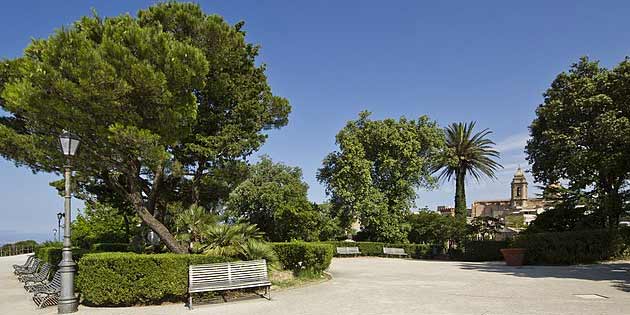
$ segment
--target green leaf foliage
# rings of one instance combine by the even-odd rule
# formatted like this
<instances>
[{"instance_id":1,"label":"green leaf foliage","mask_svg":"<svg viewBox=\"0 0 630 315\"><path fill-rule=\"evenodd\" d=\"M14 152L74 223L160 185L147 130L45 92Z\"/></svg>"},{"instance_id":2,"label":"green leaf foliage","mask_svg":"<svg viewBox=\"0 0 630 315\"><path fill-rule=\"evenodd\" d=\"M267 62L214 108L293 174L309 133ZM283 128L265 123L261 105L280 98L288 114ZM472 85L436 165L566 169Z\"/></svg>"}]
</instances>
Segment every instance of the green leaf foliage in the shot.
<instances>
[{"instance_id":1,"label":"green leaf foliage","mask_svg":"<svg viewBox=\"0 0 630 315\"><path fill-rule=\"evenodd\" d=\"M121 306L145 304L158 304L165 301L183 301L187 295L188 283L188 265L224 262L232 260L228 258L202 255L155 254L151 255L128 253L99 253L85 255L79 262L79 273L76 280L77 287L80 291L85 304L97 306Z\"/></svg>"},{"instance_id":2,"label":"green leaf foliage","mask_svg":"<svg viewBox=\"0 0 630 315\"><path fill-rule=\"evenodd\" d=\"M408 221L410 225L410 230L408 235L408 239L410 243L437 245L442 246L449 240L460 240L464 238L466 233L466 224L457 218L452 216L444 216L436 212L430 211L419 211L408 216Z\"/></svg>"},{"instance_id":3,"label":"green leaf foliage","mask_svg":"<svg viewBox=\"0 0 630 315\"><path fill-rule=\"evenodd\" d=\"M81 214L78 215L72 223L72 241L73 245L86 249L90 249L97 243L121 243L128 244L136 229L137 219L127 217L118 210L108 206L98 203L88 203Z\"/></svg>"},{"instance_id":4,"label":"green leaf foliage","mask_svg":"<svg viewBox=\"0 0 630 315\"><path fill-rule=\"evenodd\" d=\"M92 245L92 252L129 252L130 250L130 244L126 243L96 243Z\"/></svg>"},{"instance_id":5,"label":"green leaf foliage","mask_svg":"<svg viewBox=\"0 0 630 315\"><path fill-rule=\"evenodd\" d=\"M295 242L283 243L272 243L273 248L277 256L280 263L284 269L291 270L297 274L303 272L316 273L320 273L328 268L331 262L333 256L334 250L332 246L328 244L318 243L311 243L296 241Z\"/></svg>"},{"instance_id":6,"label":"green leaf foliage","mask_svg":"<svg viewBox=\"0 0 630 315\"><path fill-rule=\"evenodd\" d=\"M627 257L630 244L629 229L625 228L618 230L603 229L560 232L530 233L519 235L511 247L527 248L525 259L528 264L545 264L560 265L593 263L618 258Z\"/></svg>"},{"instance_id":7,"label":"green leaf foliage","mask_svg":"<svg viewBox=\"0 0 630 315\"><path fill-rule=\"evenodd\" d=\"M499 249L508 248L510 244L508 241L481 240L467 240L462 243L462 251L460 257L451 257L459 260L468 261L499 261L504 259Z\"/></svg>"},{"instance_id":8,"label":"green leaf foliage","mask_svg":"<svg viewBox=\"0 0 630 315\"><path fill-rule=\"evenodd\" d=\"M455 206L456 216L463 221L467 215L467 207L465 193L465 181L467 175L471 176L478 181L484 176L491 178L495 178L495 172L502 167L495 159L498 159L500 155L494 148L495 143L488 138L492 132L488 128L475 133L474 130L476 122L464 123L459 123L453 123L445 129L447 150L445 150L441 160L434 170L435 172L440 171L439 178L447 180L455 179L456 183Z\"/></svg>"},{"instance_id":9,"label":"green leaf foliage","mask_svg":"<svg viewBox=\"0 0 630 315\"><path fill-rule=\"evenodd\" d=\"M326 220L322 213L318 212L308 200L307 191L309 186L302 180L302 172L300 168L287 166L281 163L274 163L268 156L262 156L260 161L251 167L249 177L235 188L230 195L227 206L230 214L238 220L242 219L257 225L260 230L265 233L265 237L271 241L285 241L296 240L315 241L319 239L319 224Z\"/></svg>"},{"instance_id":10,"label":"green leaf foliage","mask_svg":"<svg viewBox=\"0 0 630 315\"><path fill-rule=\"evenodd\" d=\"M369 240L397 242L405 240L409 226L405 222L405 218L414 202L417 188L433 188L436 182L431 174L440 153L444 147L444 136L442 130L425 115L416 120L400 119L371 120L368 112L362 112L357 120L351 121L337 134L336 141L340 150L330 153L324 160L323 165L318 174L319 181L325 184L335 213L344 228L348 229L357 218Z\"/></svg>"},{"instance_id":11,"label":"green leaf foliage","mask_svg":"<svg viewBox=\"0 0 630 315\"><path fill-rule=\"evenodd\" d=\"M549 186L560 182L567 185L569 189L579 195L587 194L597 202L597 206L590 209L603 218L601 226L615 227L624 210L624 201L628 200L627 182L630 177L630 103L630 59L626 59L611 69L604 68L584 56L580 61L572 65L569 71L558 75L544 94L544 102L536 109L536 117L530 127L531 138L528 142L526 149L529 161L532 165L532 173L537 181Z\"/></svg>"},{"instance_id":12,"label":"green leaf foliage","mask_svg":"<svg viewBox=\"0 0 630 315\"><path fill-rule=\"evenodd\" d=\"M44 247L40 247L35 250L35 254L37 258L52 265L55 271L61 261L62 257L62 247L58 246L52 247L46 246ZM74 261L77 262L86 254L90 252L90 250L77 248L72 248L72 256Z\"/></svg>"},{"instance_id":13,"label":"green leaf foliage","mask_svg":"<svg viewBox=\"0 0 630 315\"><path fill-rule=\"evenodd\" d=\"M213 210L242 178L243 160L262 145L267 137L264 131L286 125L290 106L287 100L272 94L265 75L265 65L255 65L259 47L246 42L241 23L231 26L219 16L205 14L197 4L169 2L157 4L132 16L128 14L108 18L84 17L67 27L59 29L46 39L34 40L19 58L0 61L0 107L7 114L0 118L0 156L32 170L59 173L66 162L59 151L57 136L65 129L81 138L81 146L72 163L80 197L109 204L124 212L131 209L153 230L172 251L182 253L186 250L180 246L164 223L167 204L179 200L185 205L197 204Z\"/></svg>"}]
</instances>

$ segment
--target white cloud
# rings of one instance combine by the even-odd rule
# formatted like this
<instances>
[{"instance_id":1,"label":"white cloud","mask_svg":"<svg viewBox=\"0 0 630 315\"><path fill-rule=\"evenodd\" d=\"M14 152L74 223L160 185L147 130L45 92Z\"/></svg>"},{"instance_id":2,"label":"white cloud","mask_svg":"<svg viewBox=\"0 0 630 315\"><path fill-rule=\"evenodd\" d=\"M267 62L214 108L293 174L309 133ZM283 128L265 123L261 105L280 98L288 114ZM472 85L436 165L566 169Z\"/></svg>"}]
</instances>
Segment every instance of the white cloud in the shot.
<instances>
[{"instance_id":1,"label":"white cloud","mask_svg":"<svg viewBox=\"0 0 630 315\"><path fill-rule=\"evenodd\" d=\"M508 137L503 140L498 142L496 146L497 150L502 153L511 151L516 150L523 150L529 138L529 134L525 133L520 134L516 134Z\"/></svg>"}]
</instances>

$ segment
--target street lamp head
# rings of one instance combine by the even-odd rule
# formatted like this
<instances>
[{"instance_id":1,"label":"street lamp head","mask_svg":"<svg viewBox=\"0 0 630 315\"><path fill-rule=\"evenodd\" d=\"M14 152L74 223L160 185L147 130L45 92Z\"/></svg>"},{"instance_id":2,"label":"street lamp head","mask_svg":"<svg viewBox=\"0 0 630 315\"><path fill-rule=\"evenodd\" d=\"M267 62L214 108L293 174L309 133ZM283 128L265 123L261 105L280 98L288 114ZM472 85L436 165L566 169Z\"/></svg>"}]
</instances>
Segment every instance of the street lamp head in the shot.
<instances>
[{"instance_id":1,"label":"street lamp head","mask_svg":"<svg viewBox=\"0 0 630 315\"><path fill-rule=\"evenodd\" d=\"M60 220L65 216L64 213L59 212L58 214L57 212L57 216L58 220Z\"/></svg>"},{"instance_id":2,"label":"street lamp head","mask_svg":"<svg viewBox=\"0 0 630 315\"><path fill-rule=\"evenodd\" d=\"M78 137L64 130L62 134L59 137L62 152L66 157L70 157L74 156L79 145L79 141Z\"/></svg>"}]
</instances>

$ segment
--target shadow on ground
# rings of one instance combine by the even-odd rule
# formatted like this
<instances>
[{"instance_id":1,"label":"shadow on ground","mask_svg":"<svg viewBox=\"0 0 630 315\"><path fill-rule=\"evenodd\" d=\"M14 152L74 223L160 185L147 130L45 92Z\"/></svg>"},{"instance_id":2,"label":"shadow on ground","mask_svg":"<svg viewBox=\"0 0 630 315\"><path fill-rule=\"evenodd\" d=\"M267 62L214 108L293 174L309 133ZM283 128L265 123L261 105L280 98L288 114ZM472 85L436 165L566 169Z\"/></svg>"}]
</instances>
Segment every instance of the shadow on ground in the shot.
<instances>
[{"instance_id":1,"label":"shadow on ground","mask_svg":"<svg viewBox=\"0 0 630 315\"><path fill-rule=\"evenodd\" d=\"M515 267L507 266L502 262L490 262L488 263L462 263L458 266L465 270L469 270L498 273L520 277L539 278L561 278L600 281L610 281L613 287L625 292L630 292L630 263L624 262L618 262L601 264L566 266L527 266Z\"/></svg>"}]
</instances>

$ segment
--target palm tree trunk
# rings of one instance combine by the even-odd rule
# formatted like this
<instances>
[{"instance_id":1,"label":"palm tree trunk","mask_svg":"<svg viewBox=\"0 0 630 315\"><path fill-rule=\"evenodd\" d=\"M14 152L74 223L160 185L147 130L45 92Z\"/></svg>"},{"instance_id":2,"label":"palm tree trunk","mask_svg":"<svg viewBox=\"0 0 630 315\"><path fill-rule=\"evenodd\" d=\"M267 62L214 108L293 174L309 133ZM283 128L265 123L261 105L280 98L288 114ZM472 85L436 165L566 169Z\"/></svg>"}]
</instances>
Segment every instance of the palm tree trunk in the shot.
<instances>
[{"instance_id":1,"label":"palm tree trunk","mask_svg":"<svg viewBox=\"0 0 630 315\"><path fill-rule=\"evenodd\" d=\"M467 213L466 201L465 192L465 172L457 169L456 174L456 182L455 205L455 216L461 219L465 220Z\"/></svg>"}]
</instances>

